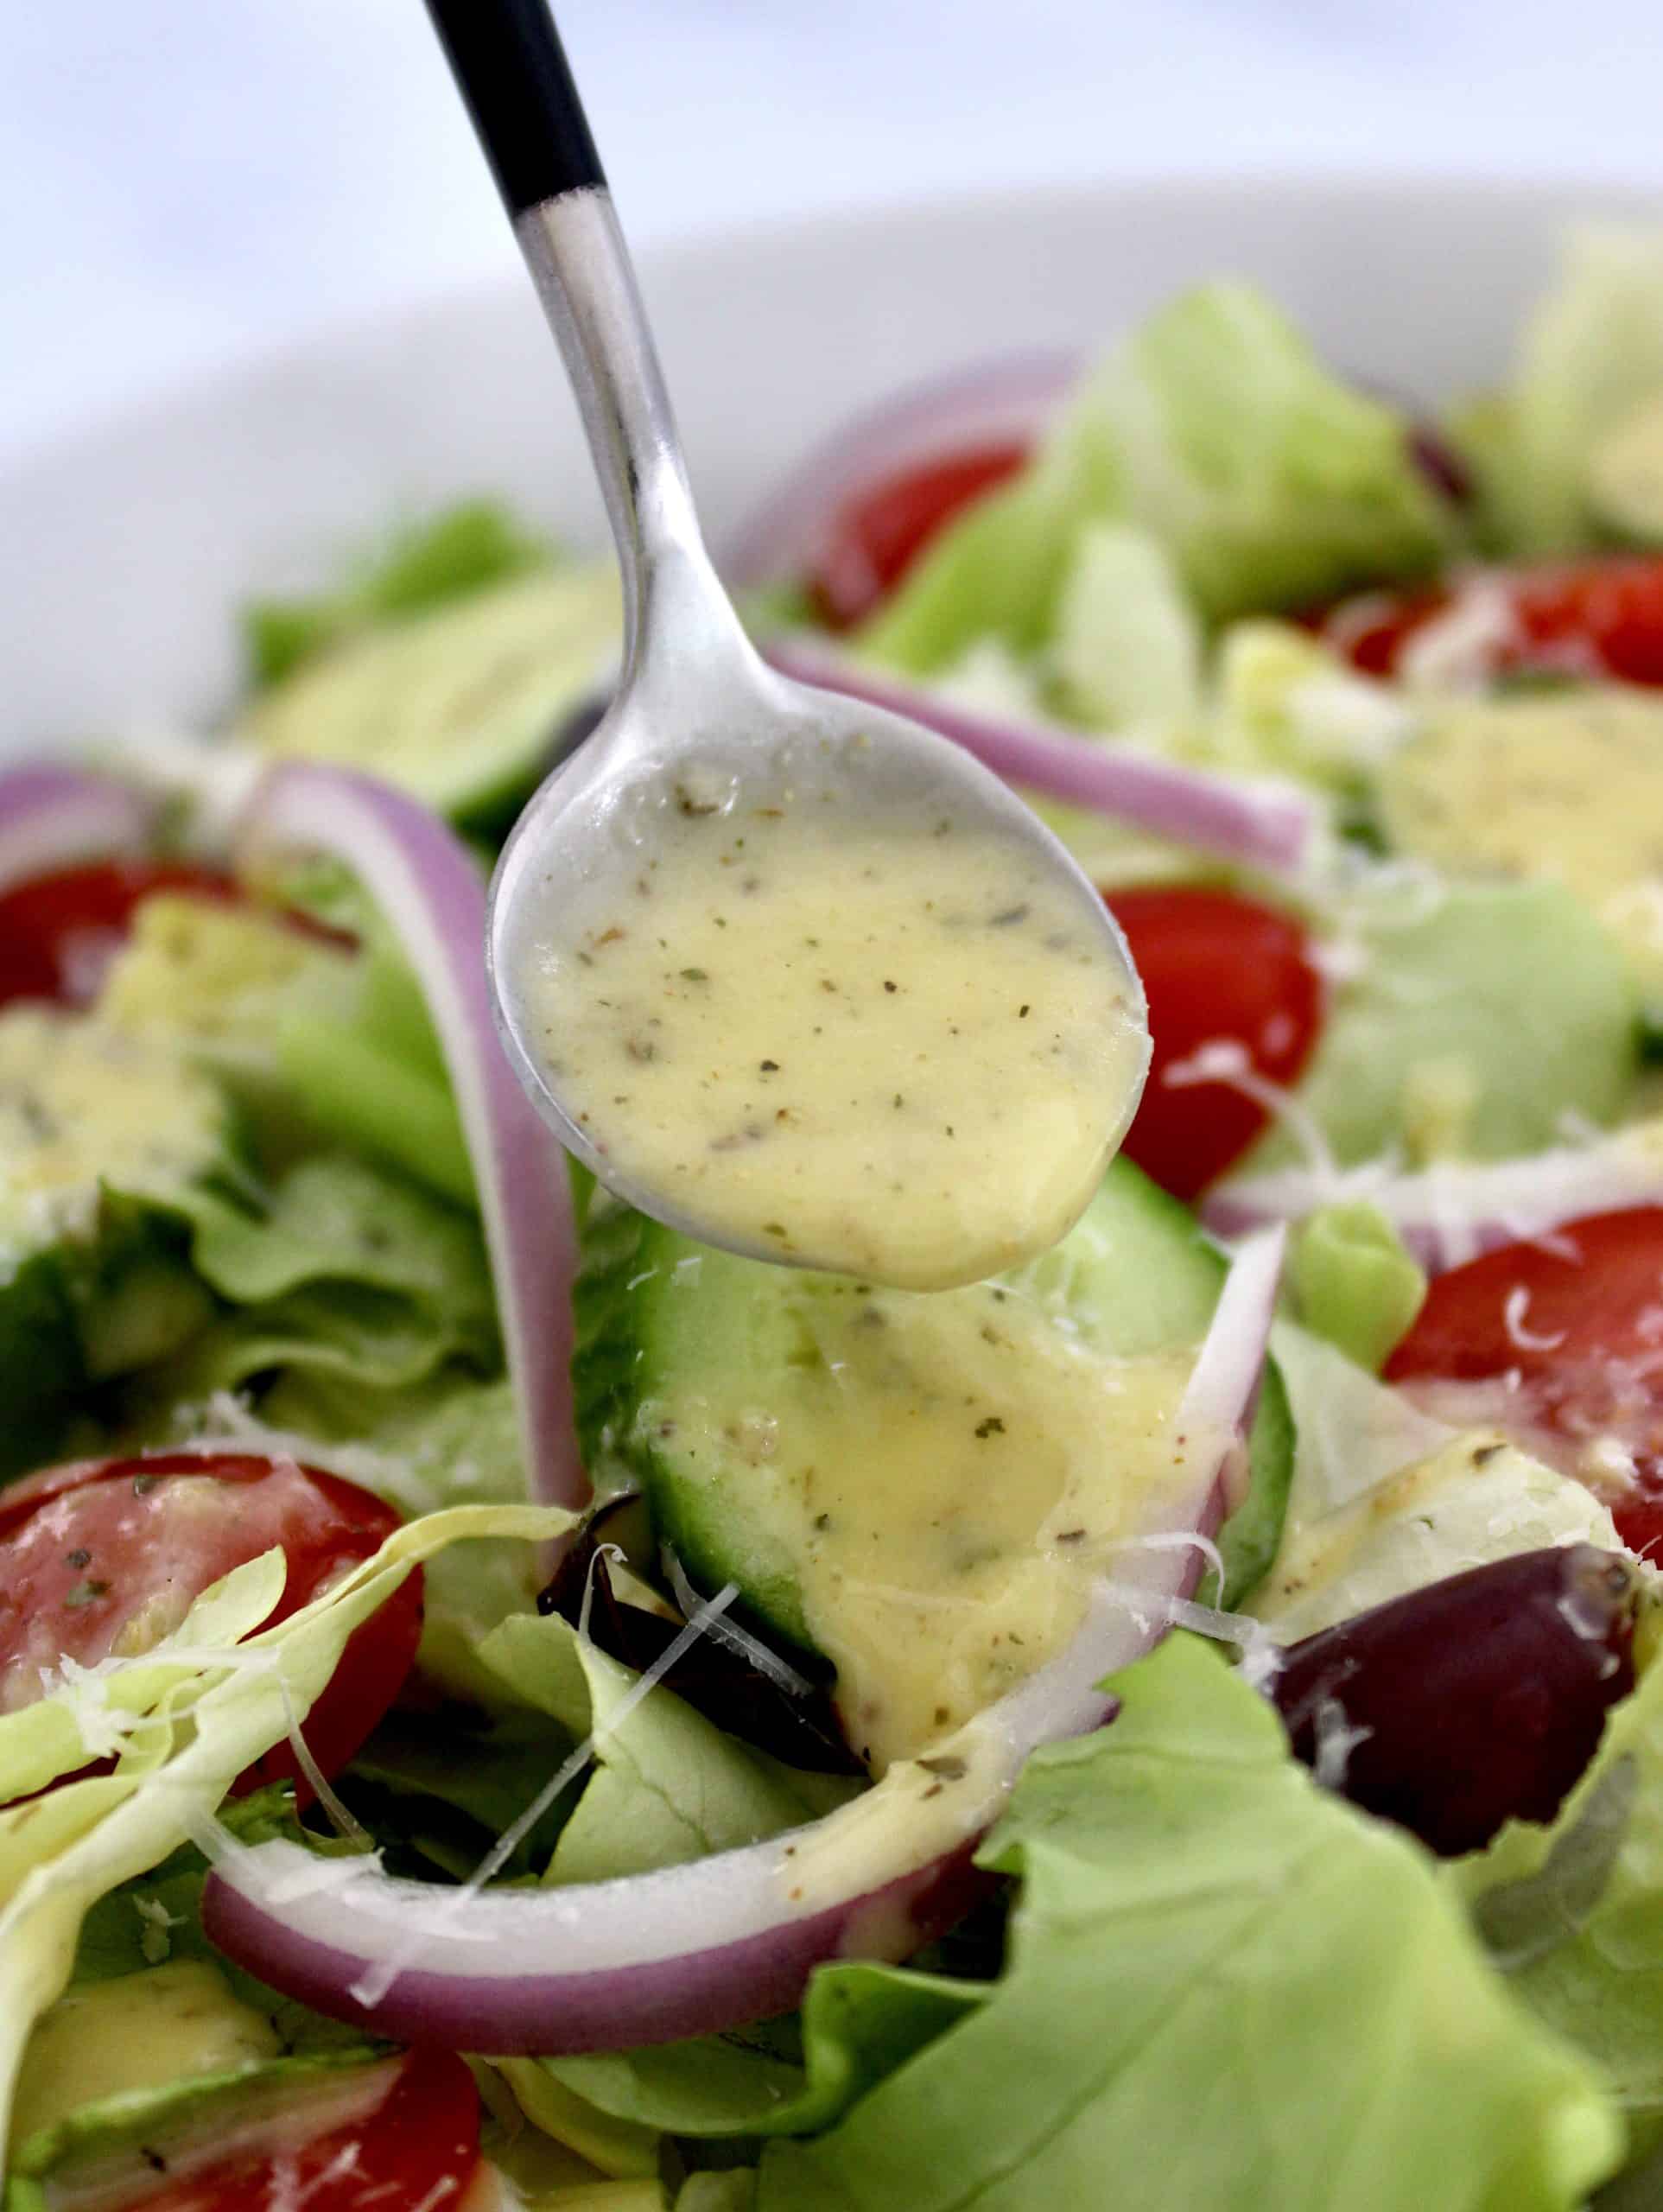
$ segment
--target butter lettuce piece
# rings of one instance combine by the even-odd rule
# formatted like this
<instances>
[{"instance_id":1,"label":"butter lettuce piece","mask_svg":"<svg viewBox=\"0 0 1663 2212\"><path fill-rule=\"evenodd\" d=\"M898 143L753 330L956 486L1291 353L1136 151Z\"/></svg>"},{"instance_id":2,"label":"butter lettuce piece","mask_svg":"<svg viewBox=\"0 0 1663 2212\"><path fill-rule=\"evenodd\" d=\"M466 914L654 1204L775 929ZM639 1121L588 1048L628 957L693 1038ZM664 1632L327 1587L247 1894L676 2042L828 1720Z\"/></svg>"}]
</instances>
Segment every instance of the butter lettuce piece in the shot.
<instances>
[{"instance_id":1,"label":"butter lettuce piece","mask_svg":"<svg viewBox=\"0 0 1663 2212\"><path fill-rule=\"evenodd\" d=\"M251 687L262 690L287 677L307 661L354 632L385 621L409 618L550 561L552 550L494 501L468 499L397 528L331 592L301 596L258 598L245 604L240 619Z\"/></svg>"},{"instance_id":2,"label":"butter lettuce piece","mask_svg":"<svg viewBox=\"0 0 1663 2212\"><path fill-rule=\"evenodd\" d=\"M237 1420L234 1430L255 1448L283 1449L368 1487L409 1516L454 1504L516 1504L528 1500L516 1404L506 1377L483 1382L448 1366L417 1386L369 1392L350 1376L290 1369L262 1399L260 1421ZM435 1684L489 1711L518 1701L478 1655L482 1639L501 1619L531 1608L545 1576L534 1548L505 1538L454 1546L438 1554L424 1569L424 1622L418 1663Z\"/></svg>"},{"instance_id":3,"label":"butter lettuce piece","mask_svg":"<svg viewBox=\"0 0 1663 2212\"><path fill-rule=\"evenodd\" d=\"M1445 1879L1465 1904L1514 1996L1546 2025L1575 2044L1597 2064L1629 2119L1638 2145L1649 2146L1663 2126L1663 1668L1653 1663L1609 1719L1597 1755L1551 1826L1512 1823L1483 1851L1450 1866Z\"/></svg>"},{"instance_id":4,"label":"butter lettuce piece","mask_svg":"<svg viewBox=\"0 0 1663 2212\"><path fill-rule=\"evenodd\" d=\"M211 1614L217 1626L268 1614L283 1571L280 1552L248 1563L203 1593L181 1630L143 1658L72 1682L0 1725L0 1789L12 1801L29 1785L28 1760L8 1754L12 1723L30 1723L16 1732L33 1745L44 1724L34 1717L42 1707L67 1709L79 1742L91 1753L88 1729L99 1717L121 1716L125 1738L112 1773L63 1784L41 1801L10 1804L0 1818L0 2133L4 2131L22 2047L34 2022L69 1984L82 1920L100 1897L164 1861L219 1805L238 1773L287 1735L290 1714L301 1719L333 1674L348 1638L417 1565L456 1541L479 1535L543 1541L570 1528L573 1516L552 1508L470 1507L433 1515L396 1531L371 1559L277 1626L243 1636L234 1655L221 1634L211 1643L194 1642Z\"/></svg>"},{"instance_id":5,"label":"butter lettuce piece","mask_svg":"<svg viewBox=\"0 0 1663 2212\"><path fill-rule=\"evenodd\" d=\"M756 2212L756 2174L749 2168L739 2168L721 2171L701 2171L688 2176L675 2200L673 2212Z\"/></svg>"},{"instance_id":6,"label":"butter lettuce piece","mask_svg":"<svg viewBox=\"0 0 1663 2212\"><path fill-rule=\"evenodd\" d=\"M1420 1847L1322 1792L1292 1759L1277 1716L1209 1649L1177 1636L1114 1681L1123 1708L1111 1728L1034 1755L981 1860L1021 1880L1005 1975L980 2006L902 2065L816 2142L770 2144L762 2158L759 2212L943 2212L974 2202L981 2212L1096 2212L1108 2193L1120 2212L1571 2212L1622 2158L1622 2125L1596 2069L1511 1999Z\"/></svg>"},{"instance_id":7,"label":"butter lettuce piece","mask_svg":"<svg viewBox=\"0 0 1663 2212\"><path fill-rule=\"evenodd\" d=\"M335 1783L338 1792L363 1825L384 1842L390 1866L428 1879L436 1869L449 1879L464 1879L473 1872L538 1794L574 1746L571 1735L543 1714L520 1708L495 1713L470 1704L388 1715ZM505 1880L535 1879L546 1866L577 1794L575 1784L523 1837L500 1871Z\"/></svg>"},{"instance_id":8,"label":"butter lettuce piece","mask_svg":"<svg viewBox=\"0 0 1663 2212\"><path fill-rule=\"evenodd\" d=\"M1376 1372L1413 1322L1426 1298L1427 1277L1380 1207L1364 1201L1320 1207L1298 1227L1291 1257L1288 1282L1302 1320L1313 1332L1332 1342L1360 1365Z\"/></svg>"},{"instance_id":9,"label":"butter lettuce piece","mask_svg":"<svg viewBox=\"0 0 1663 2212\"><path fill-rule=\"evenodd\" d=\"M986 1985L871 1964L853 1963L825 1967L811 1980L798 2018L623 2053L600 2053L536 2062L541 2069L606 2113L688 2138L812 2135L834 2124L869 2090L979 2005L987 1995Z\"/></svg>"},{"instance_id":10,"label":"butter lettuce piece","mask_svg":"<svg viewBox=\"0 0 1663 2212\"><path fill-rule=\"evenodd\" d=\"M1292 623L1260 617L1233 623L1218 641L1209 729L1217 766L1294 775L1348 794L1357 791L1412 733L1415 720L1400 690L1355 671L1314 633Z\"/></svg>"},{"instance_id":11,"label":"butter lettuce piece","mask_svg":"<svg viewBox=\"0 0 1663 2212\"><path fill-rule=\"evenodd\" d=\"M384 2054L387 2046L273 1991L215 1952L200 1929L200 1898L209 1865L197 1847L187 1844L148 1873L102 1897L82 1923L70 1987L35 2026L24 2054L12 2125L11 2170L72 2191L90 2164L212 2137L263 2107L331 2092L331 2075ZM226 1802L219 1824L240 1845L301 1837L286 1784ZM345 1849L308 1839L314 1849Z\"/></svg>"},{"instance_id":12,"label":"butter lettuce piece","mask_svg":"<svg viewBox=\"0 0 1663 2212\"><path fill-rule=\"evenodd\" d=\"M1607 1550L1619 1547L1609 1510L1585 1486L1527 1456L1493 1431L1461 1433L1423 1413L1327 1341L1285 1320L1273 1330L1273 1353L1288 1389L1297 1425L1294 1471L1285 1526L1273 1565L1243 1608L1289 1642L1476 1565L1550 1545L1587 1541Z\"/></svg>"},{"instance_id":13,"label":"butter lettuce piece","mask_svg":"<svg viewBox=\"0 0 1663 2212\"><path fill-rule=\"evenodd\" d=\"M1294 1467L1286 1516L1290 1531L1342 1509L1454 1440L1456 1430L1416 1408L1400 1392L1383 1384L1324 1338L1291 1320L1280 1319L1273 1327L1271 1351L1289 1395L1295 1426Z\"/></svg>"},{"instance_id":14,"label":"butter lettuce piece","mask_svg":"<svg viewBox=\"0 0 1663 2212\"><path fill-rule=\"evenodd\" d=\"M1607 1126L1628 1103L1638 1068L1638 993L1620 947L1577 898L1557 882L1442 884L1414 880L1360 900L1355 917L1356 972L1342 984L1296 1098L1342 1166L1396 1152L1415 1166L1441 1157L1502 1159L1542 1150L1559 1141L1567 1114ZM1289 1128L1273 1125L1241 1165L1244 1174L1301 1161L1304 1154Z\"/></svg>"},{"instance_id":15,"label":"butter lettuce piece","mask_svg":"<svg viewBox=\"0 0 1663 2212\"><path fill-rule=\"evenodd\" d=\"M1392 408L1336 380L1279 311L1249 287L1219 283L1184 294L1157 311L1082 384L1054 432L1023 474L974 507L930 548L892 599L863 627L855 642L873 660L922 675L949 664L984 630L1025 652L1049 639L1081 526L1098 520L1132 524L1160 543L1203 617L1210 620L1317 602L1367 582L1409 577L1435 568L1452 543L1451 514L1414 464L1406 423Z\"/></svg>"},{"instance_id":16,"label":"butter lettuce piece","mask_svg":"<svg viewBox=\"0 0 1663 2212\"><path fill-rule=\"evenodd\" d=\"M534 2057L507 2057L489 2062L508 2086L521 2111L544 2135L577 2154L601 2172L614 2178L657 2177L660 2166L660 2138L658 2129L609 2114L565 2088L552 2070Z\"/></svg>"},{"instance_id":17,"label":"butter lettuce piece","mask_svg":"<svg viewBox=\"0 0 1663 2212\"><path fill-rule=\"evenodd\" d=\"M234 1305L256 1307L321 1282L352 1283L402 1300L433 1323L457 1351L469 1352L482 1363L494 1363L497 1336L489 1268L476 1218L348 1154L333 1153L302 1159L277 1180L263 1207L240 1206L206 1195L192 1204L195 1270L221 1298Z\"/></svg>"},{"instance_id":18,"label":"butter lettuce piece","mask_svg":"<svg viewBox=\"0 0 1663 2212\"><path fill-rule=\"evenodd\" d=\"M111 966L98 1004L99 1015L119 1031L166 1039L231 1087L258 1143L280 1165L300 1144L337 1141L361 1149L452 1200L472 1205L474 1189L465 1143L428 1026L411 1013L416 988L379 918L354 899L347 910L365 947L360 953L295 928L265 911L158 894L140 905L129 942Z\"/></svg>"},{"instance_id":19,"label":"butter lettuce piece","mask_svg":"<svg viewBox=\"0 0 1663 2212\"><path fill-rule=\"evenodd\" d=\"M565 1885L647 1872L753 1842L803 1823L812 1808L791 1790L778 1764L765 1762L660 1685L627 1704L641 1679L556 1616L521 1615L502 1621L480 1648L480 1659L525 1703L558 1720L578 1741L594 1737L594 1764L543 1876L546 1883Z\"/></svg>"},{"instance_id":20,"label":"butter lettuce piece","mask_svg":"<svg viewBox=\"0 0 1663 2212\"><path fill-rule=\"evenodd\" d=\"M1290 1524L1270 1573L1247 1605L1285 1641L1294 1641L1401 1595L1506 1556L1558 1545L1585 1542L1610 1552L1622 1548L1608 1508L1583 1484L1520 1452L1498 1433L1474 1432L1461 1435L1326 1517Z\"/></svg>"},{"instance_id":21,"label":"butter lettuce piece","mask_svg":"<svg viewBox=\"0 0 1663 2212\"><path fill-rule=\"evenodd\" d=\"M1180 728L1196 718L1201 706L1203 640L1200 624L1165 546L1147 531L1124 524L1095 521L1081 530L1062 588L1050 657L1061 705L1070 717L1092 728L1111 730Z\"/></svg>"},{"instance_id":22,"label":"butter lettuce piece","mask_svg":"<svg viewBox=\"0 0 1663 2212\"><path fill-rule=\"evenodd\" d=\"M1571 234L1558 277L1527 327L1498 413L1490 416L1490 446L1479 445L1482 481L1499 550L1512 556L1574 553L1609 537L1602 527L1599 466L1602 447L1663 394L1663 229L1609 224L1583 226ZM1606 483L1603 504L1609 509L1611 486Z\"/></svg>"}]
</instances>

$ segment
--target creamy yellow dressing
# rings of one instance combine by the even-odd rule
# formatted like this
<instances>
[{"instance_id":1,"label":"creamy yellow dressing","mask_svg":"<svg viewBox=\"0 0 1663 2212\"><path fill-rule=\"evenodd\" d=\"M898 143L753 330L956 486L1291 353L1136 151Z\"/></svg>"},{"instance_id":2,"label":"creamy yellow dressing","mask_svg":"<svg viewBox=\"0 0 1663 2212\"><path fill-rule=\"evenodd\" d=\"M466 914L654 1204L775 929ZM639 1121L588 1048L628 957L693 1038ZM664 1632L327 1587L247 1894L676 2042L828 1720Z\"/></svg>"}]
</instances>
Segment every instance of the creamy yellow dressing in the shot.
<instances>
[{"instance_id":1,"label":"creamy yellow dressing","mask_svg":"<svg viewBox=\"0 0 1663 2212\"><path fill-rule=\"evenodd\" d=\"M753 1406L719 1384L708 1397L679 1401L674 1413L678 1464L691 1469L743 1466L747 1517L790 1559L809 1638L837 1668L836 1696L850 1741L876 1771L941 1742L1062 1649L1081 1624L1093 1580L1114 1572L1114 1549L1147 1520L1151 1493L1186 1474L1173 1420L1194 1361L1191 1349L1114 1360L1070 1338L1046 1310L1006 1287L985 1284L927 1297L850 1284L801 1301L804 1346ZM646 1405L639 1417L649 1428L669 1416L669 1408Z\"/></svg>"},{"instance_id":2,"label":"creamy yellow dressing","mask_svg":"<svg viewBox=\"0 0 1663 2212\"><path fill-rule=\"evenodd\" d=\"M19 1255L61 1236L90 1235L105 1184L122 1192L166 1198L219 1159L224 1144L225 1104L214 1083L183 1063L167 1043L118 1033L86 1015L20 1002L0 1014L0 1274Z\"/></svg>"},{"instance_id":3,"label":"creamy yellow dressing","mask_svg":"<svg viewBox=\"0 0 1663 2212\"><path fill-rule=\"evenodd\" d=\"M1585 899L1622 941L1648 988L1663 982L1663 710L1654 693L1614 684L1480 700L1461 700L1429 716L1422 731L1387 763L1381 783L1386 825L1393 842L1456 874L1486 871L1520 879L1553 877Z\"/></svg>"},{"instance_id":4,"label":"creamy yellow dressing","mask_svg":"<svg viewBox=\"0 0 1663 2212\"><path fill-rule=\"evenodd\" d=\"M994 835L943 818L841 827L835 808L808 799L764 807L701 806L683 795L656 817L632 892L602 909L581 891L552 908L512 980L530 1015L534 1045L580 1126L622 1180L663 1196L707 1230L794 1265L824 1267L917 1289L976 1281L1054 1243L1088 1202L1133 1103L1148 1054L1141 1007L1070 893L1038 858Z\"/></svg>"}]
</instances>

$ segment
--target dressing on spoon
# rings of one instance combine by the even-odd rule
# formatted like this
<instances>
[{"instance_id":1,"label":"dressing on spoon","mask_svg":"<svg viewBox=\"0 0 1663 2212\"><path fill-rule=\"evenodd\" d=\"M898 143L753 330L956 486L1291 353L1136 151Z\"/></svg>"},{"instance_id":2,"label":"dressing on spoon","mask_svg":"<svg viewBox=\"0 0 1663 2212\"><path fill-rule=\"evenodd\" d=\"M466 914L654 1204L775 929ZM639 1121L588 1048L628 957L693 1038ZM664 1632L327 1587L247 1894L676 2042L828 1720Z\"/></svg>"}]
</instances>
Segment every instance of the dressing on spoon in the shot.
<instances>
[{"instance_id":1,"label":"dressing on spoon","mask_svg":"<svg viewBox=\"0 0 1663 2212\"><path fill-rule=\"evenodd\" d=\"M789 682L761 663L704 551L661 371L598 158L551 20L534 0L428 0L573 378L620 556L626 621L623 681L609 713L526 807L502 855L492 892L489 950L499 1026L521 1081L561 1139L619 1196L690 1236L773 1262L854 1273L903 1288L943 1288L979 1279L1049 1247L1082 1212L1134 1109L1149 1056L1141 989L1113 920L1076 864L1010 790L936 734L893 715Z\"/></svg>"},{"instance_id":2,"label":"dressing on spoon","mask_svg":"<svg viewBox=\"0 0 1663 2212\"><path fill-rule=\"evenodd\" d=\"M1068 1230L1096 1186L1142 1077L1147 1047L1139 1005L1044 855L944 799L875 824L807 790L752 804L740 778L717 787L682 785L641 805L638 866L622 884L613 871L594 888L551 885L542 927L525 944L517 984L524 1023L566 1104L610 1172L632 1185L670 1191L723 1242L908 1288L941 1288L977 1280L1046 1248Z\"/></svg>"}]
</instances>

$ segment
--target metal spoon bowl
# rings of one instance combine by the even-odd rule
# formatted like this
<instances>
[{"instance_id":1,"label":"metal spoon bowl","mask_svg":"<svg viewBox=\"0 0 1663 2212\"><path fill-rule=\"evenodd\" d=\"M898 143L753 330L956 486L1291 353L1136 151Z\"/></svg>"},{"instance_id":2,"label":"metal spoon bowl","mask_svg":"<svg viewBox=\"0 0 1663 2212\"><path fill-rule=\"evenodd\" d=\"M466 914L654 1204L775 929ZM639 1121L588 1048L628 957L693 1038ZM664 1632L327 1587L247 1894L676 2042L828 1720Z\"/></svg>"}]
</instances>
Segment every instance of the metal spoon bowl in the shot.
<instances>
[{"instance_id":1,"label":"metal spoon bowl","mask_svg":"<svg viewBox=\"0 0 1663 2212\"><path fill-rule=\"evenodd\" d=\"M548 779L527 806L503 853L492 891L488 953L499 1028L521 1080L562 1141L625 1200L699 1239L777 1262L782 1255L698 1213L682 1189L647 1187L624 1171L574 1112L541 1041L523 983L552 898L624 888L639 867L657 804L689 775L756 802L809 783L846 831L880 840L931 811L1039 862L1133 1009L1143 996L1119 931L1095 889L1060 843L1008 787L939 735L894 715L785 679L765 665L748 639L704 548L666 388L625 246L574 86L544 0L428 0L430 13L475 122L580 404L619 553L624 584L625 657L618 695L593 732ZM1117 1143L1137 1100L1105 1099L1103 1153Z\"/></svg>"}]
</instances>

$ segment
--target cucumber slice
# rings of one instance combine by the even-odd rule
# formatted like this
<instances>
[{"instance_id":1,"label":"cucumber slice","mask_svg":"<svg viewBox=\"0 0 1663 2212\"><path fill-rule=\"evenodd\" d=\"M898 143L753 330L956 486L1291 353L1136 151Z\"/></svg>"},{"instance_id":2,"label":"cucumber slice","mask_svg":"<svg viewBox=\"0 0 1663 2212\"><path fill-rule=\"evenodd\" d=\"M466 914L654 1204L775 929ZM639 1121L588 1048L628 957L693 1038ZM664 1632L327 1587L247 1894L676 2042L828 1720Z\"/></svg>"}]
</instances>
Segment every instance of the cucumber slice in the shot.
<instances>
[{"instance_id":1,"label":"cucumber slice","mask_svg":"<svg viewBox=\"0 0 1663 2212\"><path fill-rule=\"evenodd\" d=\"M544 771L554 737L566 715L604 680L619 652L622 620L617 576L610 563L571 563L517 578L416 618L361 634L324 653L252 703L236 725L235 737L274 754L334 760L378 774L466 825L486 831L504 827Z\"/></svg>"},{"instance_id":2,"label":"cucumber slice","mask_svg":"<svg viewBox=\"0 0 1663 2212\"><path fill-rule=\"evenodd\" d=\"M919 1437L917 1460L898 1469L897 1491L917 1491L935 1477L943 1406L964 1433L986 1441L989 1482L1020 1491L1026 1466L1044 1456L1025 1440L1015 1404L1036 1415L1027 1434L1044 1441L1054 1386L1062 1423L1083 1349L1108 1371L1115 1363L1166 1361L1177 1372L1206 1329L1225 1268L1190 1213L1124 1160L1115 1160L1082 1220L1050 1253L990 1284L933 1296L876 1291L844 1279L782 1270L711 1250L620 1206L592 1209L577 1295L578 1345L574 1369L581 1431L590 1468L603 1488L639 1484L648 1497L658 1539L674 1548L696 1583L711 1589L733 1580L758 1623L803 1652L827 1656L804 1592L803 1564L816 1450L847 1454L851 1395L860 1393L869 1434ZM1254 1434L1252 1494L1227 1531L1225 1599L1236 1601L1268 1567L1279 1535L1292 1456L1292 1425L1279 1378L1268 1379ZM1120 1479L1118 1430L1102 1472L1108 1490ZM1026 1361L1032 1388L1012 1397L1013 1363ZM881 1579L882 1528L873 1522L873 1577ZM782 1514L778 1484L790 1482L793 1503Z\"/></svg>"},{"instance_id":3,"label":"cucumber slice","mask_svg":"<svg viewBox=\"0 0 1663 2212\"><path fill-rule=\"evenodd\" d=\"M55 1008L20 1003L0 1014L0 1398L7 1414L0 1439L0 1479L21 1471L47 1453L79 1395L93 1384L172 1352L209 1318L211 1301L188 1265L189 1232L176 1202L187 1185L235 1167L226 1105L218 1085L168 1050Z\"/></svg>"}]
</instances>

